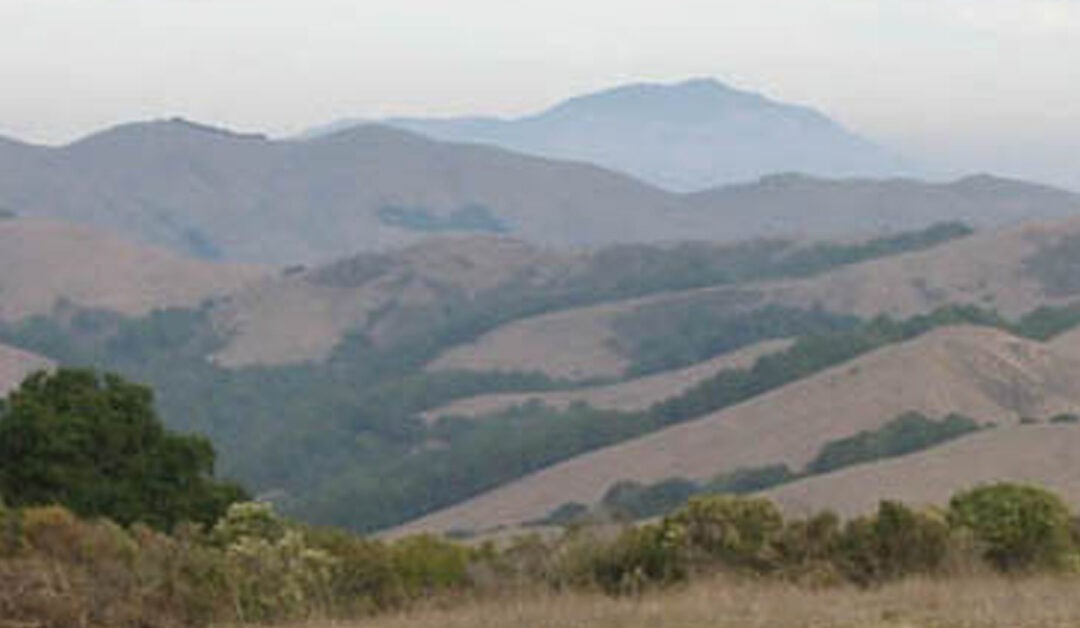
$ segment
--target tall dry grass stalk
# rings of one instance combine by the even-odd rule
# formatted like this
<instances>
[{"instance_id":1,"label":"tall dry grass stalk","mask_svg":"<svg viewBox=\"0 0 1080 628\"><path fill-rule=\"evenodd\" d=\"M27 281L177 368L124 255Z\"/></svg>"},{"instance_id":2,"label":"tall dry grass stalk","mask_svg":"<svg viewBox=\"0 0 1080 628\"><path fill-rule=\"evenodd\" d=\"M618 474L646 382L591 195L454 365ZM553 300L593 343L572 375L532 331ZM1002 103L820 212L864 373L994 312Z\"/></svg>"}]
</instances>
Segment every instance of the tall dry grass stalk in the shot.
<instances>
[{"instance_id":1,"label":"tall dry grass stalk","mask_svg":"<svg viewBox=\"0 0 1080 628\"><path fill-rule=\"evenodd\" d=\"M943 580L911 579L874 590L846 588L811 589L777 583L741 582L720 578L687 587L631 599L620 599L580 593L521 596L466 603L455 608L418 610L351 623L314 623L302 628L563 628L1065 628L1080 627L1080 581L1066 578L1028 578L1016 580L987 576Z\"/></svg>"}]
</instances>

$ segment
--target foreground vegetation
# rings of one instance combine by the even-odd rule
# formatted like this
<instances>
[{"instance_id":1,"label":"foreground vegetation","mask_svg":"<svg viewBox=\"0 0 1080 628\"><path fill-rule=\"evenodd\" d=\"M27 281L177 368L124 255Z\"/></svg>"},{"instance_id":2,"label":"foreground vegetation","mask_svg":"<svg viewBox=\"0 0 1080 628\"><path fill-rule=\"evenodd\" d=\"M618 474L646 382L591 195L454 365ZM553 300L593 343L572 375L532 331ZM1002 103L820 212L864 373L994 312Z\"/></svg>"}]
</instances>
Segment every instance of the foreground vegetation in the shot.
<instances>
[{"instance_id":1,"label":"foreground vegetation","mask_svg":"<svg viewBox=\"0 0 1080 628\"><path fill-rule=\"evenodd\" d=\"M744 621L740 625L877 625L849 623L871 619L899 626L909 619L935 617L915 614L915 605L862 608L866 600L883 600L881 591L900 591L932 578L939 591L968 590L972 574L1009 576L1019 588L1038 575L1040 586L1063 590L1050 576L1067 580L1072 591L1078 563L1074 520L1058 497L1036 488L999 483L955 495L947 508L918 511L898 503L884 502L876 513L844 522L829 513L787 521L769 501L729 496L701 498L659 523L622 529L581 529L555 539L525 536L503 545L466 546L424 535L388 542L292 524L275 515L267 504L237 503L213 527L182 525L169 534L136 524L124 528L106 520L81 520L59 505L0 510L0 619L14 625L45 628L96 627L139 628L361 619L387 614L386 625L500 625L494 618L527 620L529 625L625 625L662 617L661 625L703 625L702 621ZM784 599L805 607L810 616L778 614ZM710 599L667 614L671 607L708 591ZM829 600L855 605L838 615L824 607ZM1033 617L1056 617L1062 606L1054 604ZM765 621L804 621L819 616L819 623L760 624ZM986 579L984 585L1000 593L1003 583ZM930 604L922 612L953 612ZM558 599L558 611L543 605Z\"/></svg>"},{"instance_id":2,"label":"foreground vegetation","mask_svg":"<svg viewBox=\"0 0 1080 628\"><path fill-rule=\"evenodd\" d=\"M0 407L0 556L0 624L41 628L95 627L144 628L344 619L414 611L433 605L457 607L467 600L524 599L571 593L623 597L694 585L721 573L734 580L821 589L873 588L908 578L947 578L982 571L1014 576L1080 574L1080 525L1059 497L1040 488L1010 484L984 485L955 495L946 507L918 510L897 502L881 502L877 512L845 521L828 512L791 520L765 499L727 495L698 497L660 521L635 527L573 528L559 537L520 536L498 546L491 542L469 546L426 535L386 541L295 523L277 515L270 504L246 501L242 488L213 479L213 449L202 439L168 433L153 414L150 391L115 376L65 369L32 375ZM840 463L894 450L896 443L915 446L936 423L919 421L914 434L905 428L893 436L867 433L838 448Z\"/></svg>"}]
</instances>

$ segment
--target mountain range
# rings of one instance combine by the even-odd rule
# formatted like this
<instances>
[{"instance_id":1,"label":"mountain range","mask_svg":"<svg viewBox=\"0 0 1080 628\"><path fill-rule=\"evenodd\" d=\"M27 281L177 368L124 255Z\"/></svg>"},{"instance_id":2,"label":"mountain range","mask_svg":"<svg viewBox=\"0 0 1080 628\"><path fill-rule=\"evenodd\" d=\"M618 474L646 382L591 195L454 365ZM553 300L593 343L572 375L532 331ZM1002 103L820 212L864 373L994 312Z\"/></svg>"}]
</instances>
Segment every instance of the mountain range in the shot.
<instances>
[{"instance_id":1,"label":"mountain range","mask_svg":"<svg viewBox=\"0 0 1080 628\"><path fill-rule=\"evenodd\" d=\"M819 175L901 173L887 154L817 114L703 80L671 86L632 86L583 97L523 120L383 121L283 141L174 119L121 125L64 146L47 147L0 139L0 394L32 370L60 364L104 368L153 386L161 413L172 428L208 434L220 452L220 471L310 522L362 530L484 530L536 521L569 502L593 504L619 483L685 482L785 465L796 474L766 493L793 510L827 506L852 514L874 503L870 496L935 499L919 482L958 489L973 482L1017 478L1063 485L1080 476L1080 465L1067 456L1080 395L1080 196L1063 190L982 174L940 183L907 178L826 178ZM810 476L803 473L816 453L836 442L873 435L909 412L969 415L979 431L919 452ZM699 185L733 163L719 145L739 150L751 180ZM807 158L789 169L752 155ZM868 170L840 172L840 154ZM741 146L740 130L752 133L757 148ZM821 149L812 159L791 146ZM1029 465L1042 451L1054 461Z\"/></svg>"},{"instance_id":2,"label":"mountain range","mask_svg":"<svg viewBox=\"0 0 1080 628\"><path fill-rule=\"evenodd\" d=\"M826 177L890 177L915 174L918 169L899 157L848 130L814 109L775 101L755 93L738 90L712 79L696 79L674 84L633 84L572 98L539 113L515 119L472 117L442 119L394 118L376 121L445 141L483 143L531 155L592 163L625 173L668 190L686 192L754 180L766 175L782 172L797 172ZM363 121L343 120L305 134L310 137L354 126Z\"/></svg>"},{"instance_id":3,"label":"mountain range","mask_svg":"<svg viewBox=\"0 0 1080 628\"><path fill-rule=\"evenodd\" d=\"M831 237L920 228L937 221L962 220L976 226L996 226L1026 219L1055 217L1080 213L1080 196L1044 186L983 176L942 184L905 180L821 180L802 175L772 175L758 181L691 194L674 194L596 165L526 156L490 146L441 142L384 126L363 126L304 141L267 139L175 120L121 125L63 147L46 147L0 141L0 205L6 213L88 224L132 239L204 259L290 265L324 262L364 251L383 250L444 234L478 233L502 235L555 246L597 246L614 243L698 240L731 241L764 236Z\"/></svg>"}]
</instances>

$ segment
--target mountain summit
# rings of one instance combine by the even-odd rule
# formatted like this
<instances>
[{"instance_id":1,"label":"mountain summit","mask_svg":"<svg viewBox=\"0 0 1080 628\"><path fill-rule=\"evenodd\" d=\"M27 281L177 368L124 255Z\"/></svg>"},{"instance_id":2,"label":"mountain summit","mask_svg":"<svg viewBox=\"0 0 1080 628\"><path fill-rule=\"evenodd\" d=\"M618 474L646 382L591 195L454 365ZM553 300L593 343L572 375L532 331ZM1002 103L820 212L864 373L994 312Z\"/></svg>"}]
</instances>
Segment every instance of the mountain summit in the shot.
<instances>
[{"instance_id":1,"label":"mountain summit","mask_svg":"<svg viewBox=\"0 0 1080 628\"><path fill-rule=\"evenodd\" d=\"M395 118L383 122L442 140L484 143L543 157L586 161L629 174L673 191L694 191L782 172L795 172L832 177L871 176L877 177L911 174L912 168L898 157L851 132L814 109L773 101L759 94L738 90L712 79L698 79L672 84L632 84L573 98L535 115L514 119L474 117L445 119ZM340 121L325 128L324 132L347 127L355 121Z\"/></svg>"}]
</instances>

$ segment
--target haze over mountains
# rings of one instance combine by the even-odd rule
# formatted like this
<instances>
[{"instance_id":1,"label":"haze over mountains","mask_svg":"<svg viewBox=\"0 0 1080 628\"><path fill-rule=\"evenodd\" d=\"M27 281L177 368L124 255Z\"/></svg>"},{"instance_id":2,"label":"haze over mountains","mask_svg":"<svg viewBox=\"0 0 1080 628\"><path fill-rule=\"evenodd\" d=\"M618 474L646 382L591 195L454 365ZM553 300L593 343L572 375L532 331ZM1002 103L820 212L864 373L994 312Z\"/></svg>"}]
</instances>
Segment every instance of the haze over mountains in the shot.
<instances>
[{"instance_id":1,"label":"haze over mountains","mask_svg":"<svg viewBox=\"0 0 1080 628\"><path fill-rule=\"evenodd\" d=\"M900 412L969 413L979 420L1015 423L1023 415L1080 411L1080 194L981 174L943 183L904 178L824 178L808 173L889 175L903 170L891 157L818 114L700 81L672 86L632 86L584 97L523 120L405 121L351 127L303 139L275 140L175 119L122 125L59 148L0 139L0 391L34 368L60 363L107 368L153 385L171 426L208 433L222 452L222 469L311 521L373 531L417 520L414 529L516 525L572 500L595 500L619 480L656 481L680 473L697 480L744 465L803 464L819 446L884 424ZM697 189L710 176L726 182L736 166L760 169L747 181Z\"/></svg>"},{"instance_id":2,"label":"haze over mountains","mask_svg":"<svg viewBox=\"0 0 1080 628\"><path fill-rule=\"evenodd\" d=\"M756 179L776 172L797 172L826 177L889 177L914 174L917 169L899 157L853 133L814 109L774 101L758 94L738 90L711 79L698 79L672 84L632 84L573 98L536 114L516 119L473 117L442 119L392 118L380 122L446 141L483 143L538 156L587 162L610 168L673 191L687 192ZM359 121L343 120L307 135L315 135L356 125Z\"/></svg>"}]
</instances>

